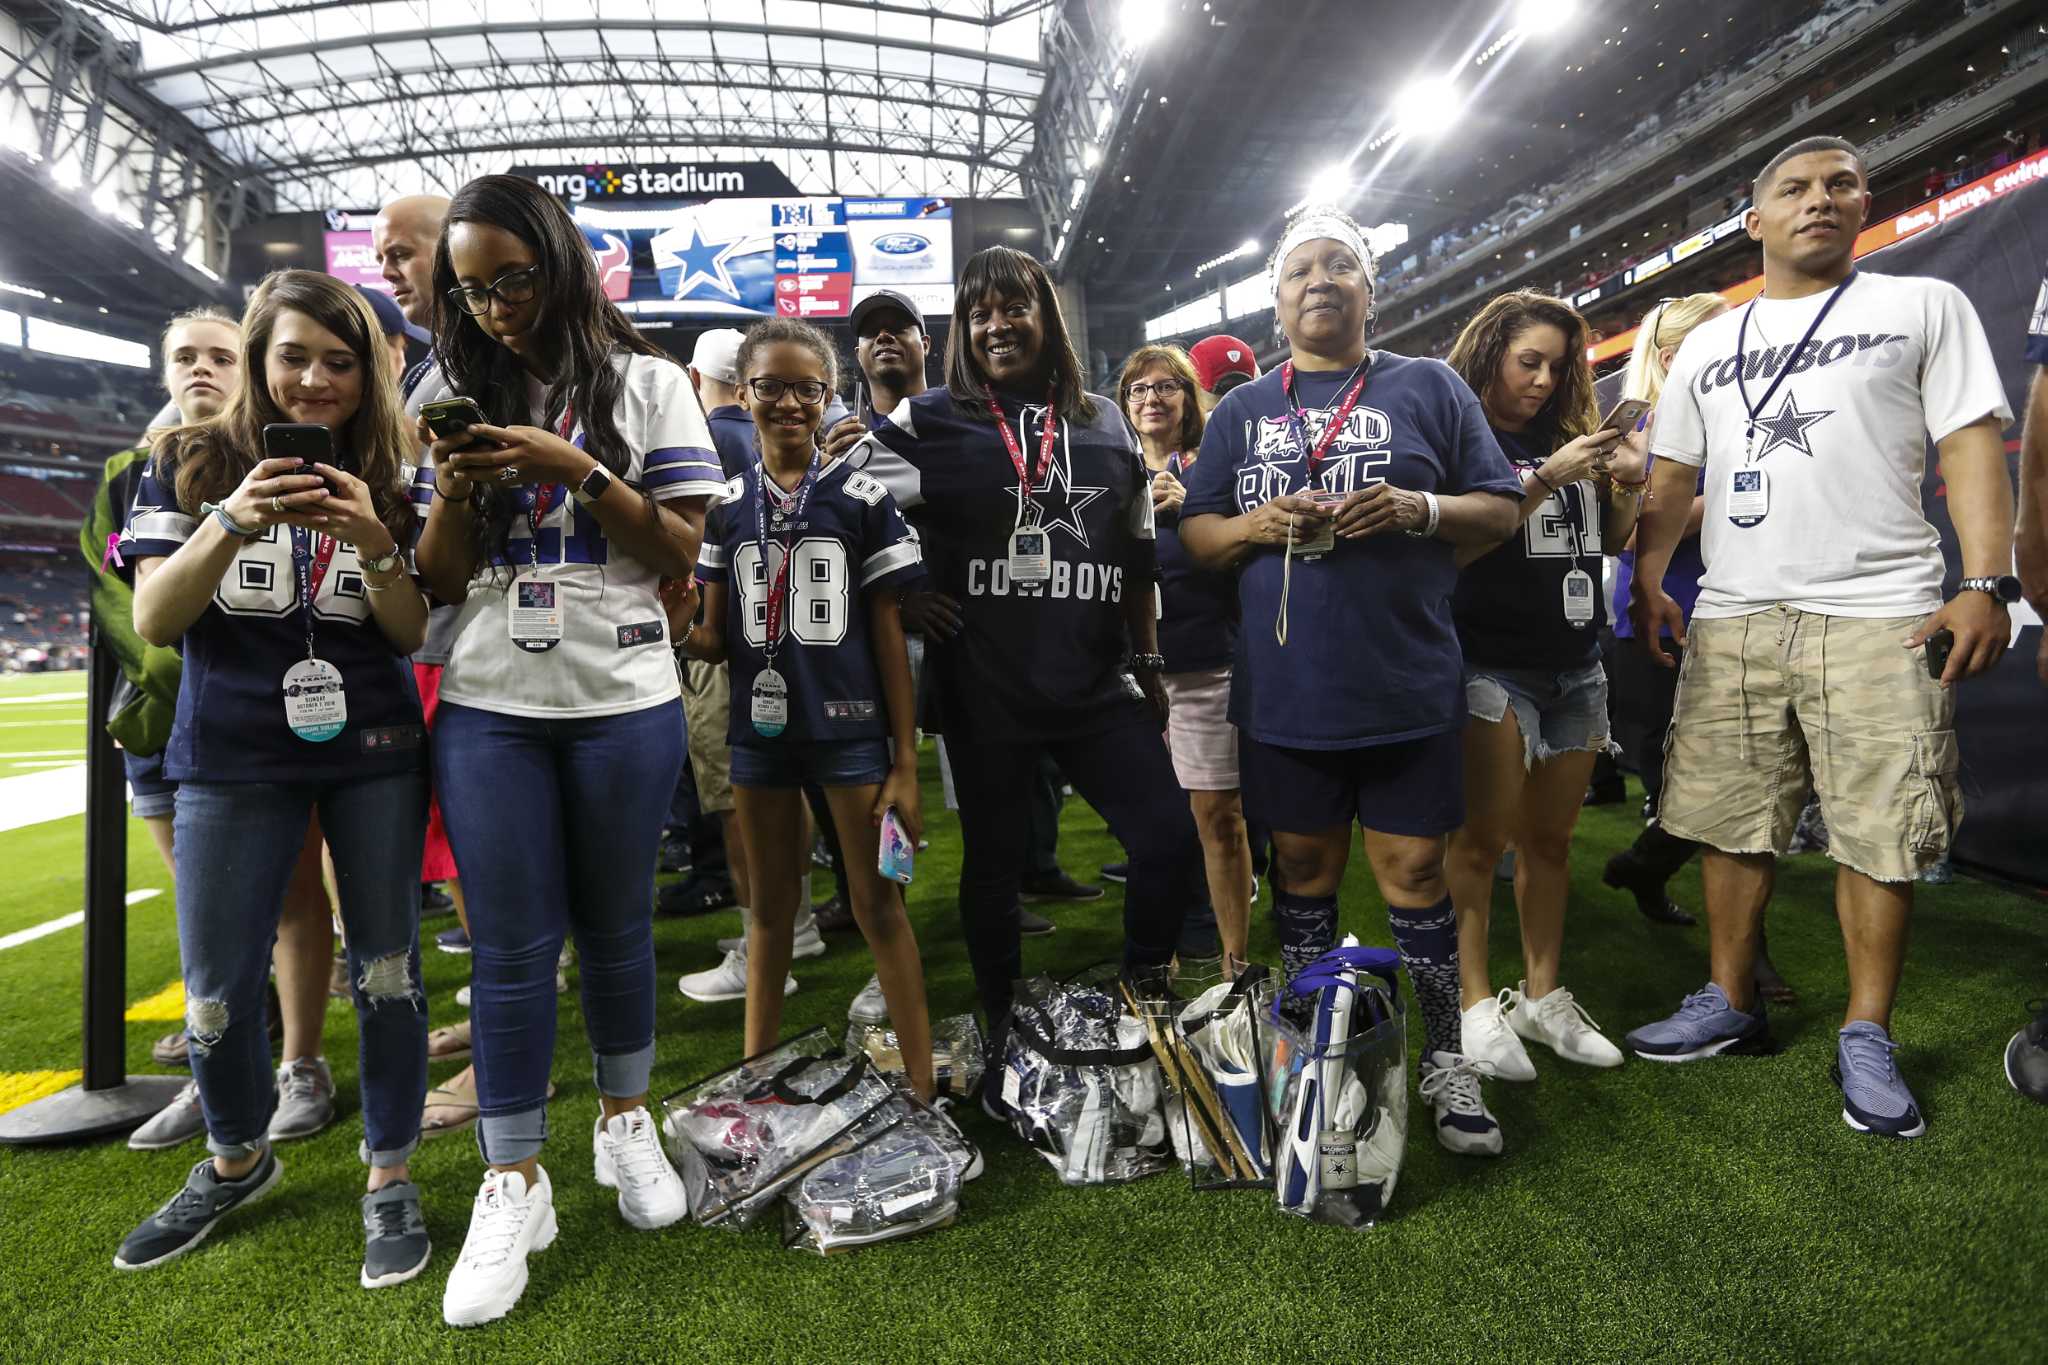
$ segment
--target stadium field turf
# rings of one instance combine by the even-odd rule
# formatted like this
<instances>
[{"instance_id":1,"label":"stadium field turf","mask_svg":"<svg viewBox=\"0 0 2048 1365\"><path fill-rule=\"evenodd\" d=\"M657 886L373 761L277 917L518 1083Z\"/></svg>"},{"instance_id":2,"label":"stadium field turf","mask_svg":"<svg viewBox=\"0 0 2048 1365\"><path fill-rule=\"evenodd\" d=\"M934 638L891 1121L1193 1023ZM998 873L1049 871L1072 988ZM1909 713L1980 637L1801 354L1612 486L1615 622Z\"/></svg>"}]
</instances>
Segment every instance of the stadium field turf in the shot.
<instances>
[{"instance_id":1,"label":"stadium field turf","mask_svg":"<svg viewBox=\"0 0 2048 1365\"><path fill-rule=\"evenodd\" d=\"M2048 1112L2017 1097L2000 1074L2000 1051L2048 977L2048 919L2040 902L1972 880L1923 889L1897 1036L1931 1128L1918 1142L1888 1142L1849 1131L1828 1073L1846 987L1825 858L1787 860L1769 927L1773 955L1802 1002L1774 1014L1778 1056L1594 1072L1536 1052L1537 1083L1486 1087L1507 1134L1504 1160L1456 1159L1438 1148L1417 1105L1392 1219L1357 1233L1283 1217L1261 1192L1196 1193L1175 1173L1116 1188L1075 1189L976 1112L962 1121L990 1158L953 1228L832 1259L781 1249L773 1229L629 1231L590 1176L591 1078L574 990L562 1002L549 1154L561 1232L508 1321L460 1335L440 1324L440 1288L463 1236L481 1165L467 1135L429 1141L414 1158L435 1258L413 1284L360 1290L355 1025L345 1005L330 1008L327 1039L344 1117L325 1133L278 1149L287 1171L279 1190L182 1260L146 1273L117 1273L110 1258L124 1232L176 1189L201 1146L137 1155L116 1142L64 1149L1 1149L0 1358L28 1361L341 1360L1061 1361L1915 1359L2048 1359ZM1602 861L1634 834L1633 800L1585 812L1576 854L1565 979L1611 1038L1667 1010L1704 979L1705 930L1652 926L1598 880ZM80 930L70 926L0 952L0 1108L80 1061ZM685 1001L674 979L715 961L712 939L737 930L731 913L658 923L660 1093L736 1058L743 1006ZM80 908L82 819L0 827L0 937L63 917ZM0 682L0 816L15 784L83 750L83 678L70 675ZM909 892L937 1015L967 1010L973 995L953 909L959 841L928 761L929 850ZM138 821L131 822L129 887L162 891L129 910L128 1000L146 1001L178 978L170 883ZM1059 931L1025 946L1030 969L1062 974L1114 955L1121 898L1116 886L1102 902L1049 907ZM798 963L787 1029L843 1024L846 1005L872 969L857 938L837 937L827 957ZM1073 799L1064 807L1061 862L1085 880L1118 854L1097 816ZM1343 895L1343 924L1374 944L1391 941L1363 857L1355 857ZM468 959L425 952L432 1020L451 1023ZM1499 886L1491 952L1496 985L1514 984L1519 952L1509 890ZM150 1042L174 1024L134 1018L126 1025L130 1070L151 1071ZM1272 956L1268 896L1255 909L1254 957ZM1684 873L1673 895L1697 911L1698 875Z\"/></svg>"}]
</instances>

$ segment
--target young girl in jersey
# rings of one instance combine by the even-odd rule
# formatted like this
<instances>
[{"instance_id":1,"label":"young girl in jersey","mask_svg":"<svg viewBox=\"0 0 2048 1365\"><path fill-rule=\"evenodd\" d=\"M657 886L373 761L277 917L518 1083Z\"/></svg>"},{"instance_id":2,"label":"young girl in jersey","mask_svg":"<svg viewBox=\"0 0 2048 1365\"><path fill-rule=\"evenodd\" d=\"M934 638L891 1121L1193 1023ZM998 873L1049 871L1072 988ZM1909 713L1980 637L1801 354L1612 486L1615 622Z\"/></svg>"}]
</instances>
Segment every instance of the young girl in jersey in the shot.
<instances>
[{"instance_id":1,"label":"young girl in jersey","mask_svg":"<svg viewBox=\"0 0 2048 1365\"><path fill-rule=\"evenodd\" d=\"M587 242L560 202L530 180L488 175L466 185L451 201L435 264L437 359L451 393L475 400L488 421L434 444L424 478L435 487L419 550L420 571L438 598L463 607L442 681L432 751L448 836L466 884L472 941L472 1033L481 1149L488 1165L462 1254L444 1290L443 1318L459 1327L503 1317L524 1292L527 1253L546 1247L556 1234L550 1179L540 1165L556 1019L555 969L565 934L573 931L600 1106L593 1135L595 1181L617 1188L620 1213L635 1228L660 1228L686 1215L686 1200L645 1104L654 1054L653 878L660 828L683 761L683 715L657 585L691 573L706 502L724 483L687 376L607 301Z\"/></svg>"},{"instance_id":2,"label":"young girl in jersey","mask_svg":"<svg viewBox=\"0 0 2048 1365\"><path fill-rule=\"evenodd\" d=\"M326 274L288 270L268 277L250 298L233 392L217 415L159 432L130 517L136 633L153 645L183 644L183 672L164 770L180 786L174 817L178 921L191 1059L211 1151L172 1200L127 1237L114 1261L122 1270L152 1267L192 1249L226 1213L270 1190L282 1172L267 1135L276 1101L262 1002L281 905L315 812L333 853L360 1039L365 1159L372 1168L362 1210L367 1239L360 1283L371 1288L413 1278L430 1252L407 1162L417 1143L427 1061L417 951L419 865L426 794L421 711L404 664L423 638L427 605L403 563L414 530L401 464L411 452L383 340L367 302ZM290 423L322 428L333 457L313 464L265 456L267 426Z\"/></svg>"},{"instance_id":3,"label":"young girl in jersey","mask_svg":"<svg viewBox=\"0 0 2048 1365\"><path fill-rule=\"evenodd\" d=\"M870 946L911 1087L925 1099L934 1094L930 1030L919 951L896 886L877 871L878 832L892 808L913 846L922 831L908 653L893 588L923 575L918 545L883 485L838 460L826 463L816 441L836 379L835 349L815 327L776 319L752 327L738 354L742 396L755 423L757 458L727 489L709 517L702 550L703 618L681 641L686 654L709 663L730 660L732 780L753 897L747 942L746 1053L764 1052L777 1041L800 896L791 849L802 847L805 782L824 788L845 858L853 913Z\"/></svg>"}]
</instances>

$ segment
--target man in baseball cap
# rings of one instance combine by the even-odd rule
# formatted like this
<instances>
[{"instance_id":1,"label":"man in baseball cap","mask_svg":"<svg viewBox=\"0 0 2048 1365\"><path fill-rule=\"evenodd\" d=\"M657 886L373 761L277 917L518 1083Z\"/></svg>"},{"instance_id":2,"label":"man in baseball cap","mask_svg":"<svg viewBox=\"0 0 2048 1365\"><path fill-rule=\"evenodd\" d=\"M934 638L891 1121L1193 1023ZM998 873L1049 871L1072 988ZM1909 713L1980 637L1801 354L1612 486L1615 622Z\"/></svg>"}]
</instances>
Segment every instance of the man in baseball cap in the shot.
<instances>
[{"instance_id":1,"label":"man in baseball cap","mask_svg":"<svg viewBox=\"0 0 2048 1365\"><path fill-rule=\"evenodd\" d=\"M727 477L738 477L753 460L754 424L743 406L738 384L737 363L743 334L733 327L707 330L698 337L687 368L706 415L707 422Z\"/></svg>"},{"instance_id":2,"label":"man in baseball cap","mask_svg":"<svg viewBox=\"0 0 2048 1365\"><path fill-rule=\"evenodd\" d=\"M394 380L402 381L407 371L407 340L426 345L431 345L431 335L424 329L408 321L399 305L389 293L358 283L356 288L370 304L385 338L392 358Z\"/></svg>"},{"instance_id":3,"label":"man in baseball cap","mask_svg":"<svg viewBox=\"0 0 2048 1365\"><path fill-rule=\"evenodd\" d=\"M1238 385L1259 378L1261 371L1251 346L1235 336L1219 334L1204 339L1190 348L1189 355L1201 386L1199 398L1204 414L1213 409L1218 399Z\"/></svg>"}]
</instances>

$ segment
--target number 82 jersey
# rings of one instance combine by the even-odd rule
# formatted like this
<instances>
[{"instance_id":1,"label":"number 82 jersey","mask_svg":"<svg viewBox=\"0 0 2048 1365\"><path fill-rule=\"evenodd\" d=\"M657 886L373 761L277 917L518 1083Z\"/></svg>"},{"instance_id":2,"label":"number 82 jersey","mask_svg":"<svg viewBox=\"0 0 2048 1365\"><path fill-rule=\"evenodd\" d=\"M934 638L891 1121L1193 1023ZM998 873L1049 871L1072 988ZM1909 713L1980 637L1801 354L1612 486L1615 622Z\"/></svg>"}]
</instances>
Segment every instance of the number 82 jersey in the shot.
<instances>
[{"instance_id":1,"label":"number 82 jersey","mask_svg":"<svg viewBox=\"0 0 2048 1365\"><path fill-rule=\"evenodd\" d=\"M733 745L876 738L888 734L888 717L868 624L866 594L907 584L924 575L918 540L882 483L836 460L823 467L799 517L764 542L761 533L760 462L729 482L721 499L708 515L698 569L700 580L728 586L725 633L734 702L728 736ZM787 543L790 564L775 664L789 687L789 726L777 739L766 739L752 728L748 703L755 677L766 666L768 594L782 564Z\"/></svg>"}]
</instances>

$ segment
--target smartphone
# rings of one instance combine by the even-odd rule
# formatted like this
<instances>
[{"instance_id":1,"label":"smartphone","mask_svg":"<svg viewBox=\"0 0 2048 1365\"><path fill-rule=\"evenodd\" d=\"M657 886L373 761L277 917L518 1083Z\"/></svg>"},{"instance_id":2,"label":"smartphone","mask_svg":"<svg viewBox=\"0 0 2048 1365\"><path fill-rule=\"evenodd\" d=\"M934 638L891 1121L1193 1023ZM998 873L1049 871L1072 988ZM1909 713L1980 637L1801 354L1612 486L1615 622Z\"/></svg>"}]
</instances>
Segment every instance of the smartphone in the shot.
<instances>
[{"instance_id":1,"label":"smartphone","mask_svg":"<svg viewBox=\"0 0 2048 1365\"><path fill-rule=\"evenodd\" d=\"M1617 402L1614 407L1594 430L1617 430L1624 438L1632 433L1653 405L1647 400L1626 398Z\"/></svg>"},{"instance_id":2,"label":"smartphone","mask_svg":"<svg viewBox=\"0 0 2048 1365\"><path fill-rule=\"evenodd\" d=\"M337 453L332 432L326 425L314 423L273 423L265 425L263 433L266 458L296 458L305 462L308 473L312 473L311 465L317 462L354 474L351 457ZM334 483L322 476L331 495L341 492Z\"/></svg>"},{"instance_id":3,"label":"smartphone","mask_svg":"<svg viewBox=\"0 0 2048 1365\"><path fill-rule=\"evenodd\" d=\"M422 406L420 414L436 437L444 439L462 435L472 426L486 423L487 419L478 404L466 395L426 403Z\"/></svg>"},{"instance_id":4,"label":"smartphone","mask_svg":"<svg viewBox=\"0 0 2048 1365\"><path fill-rule=\"evenodd\" d=\"M1954 646L1954 635L1952 630L1945 628L1932 634L1924 643L1929 676L1938 681L1942 678Z\"/></svg>"},{"instance_id":5,"label":"smartphone","mask_svg":"<svg viewBox=\"0 0 2048 1365\"><path fill-rule=\"evenodd\" d=\"M884 812L878 844L878 870L884 878L906 884L912 881L915 847L892 805Z\"/></svg>"}]
</instances>

